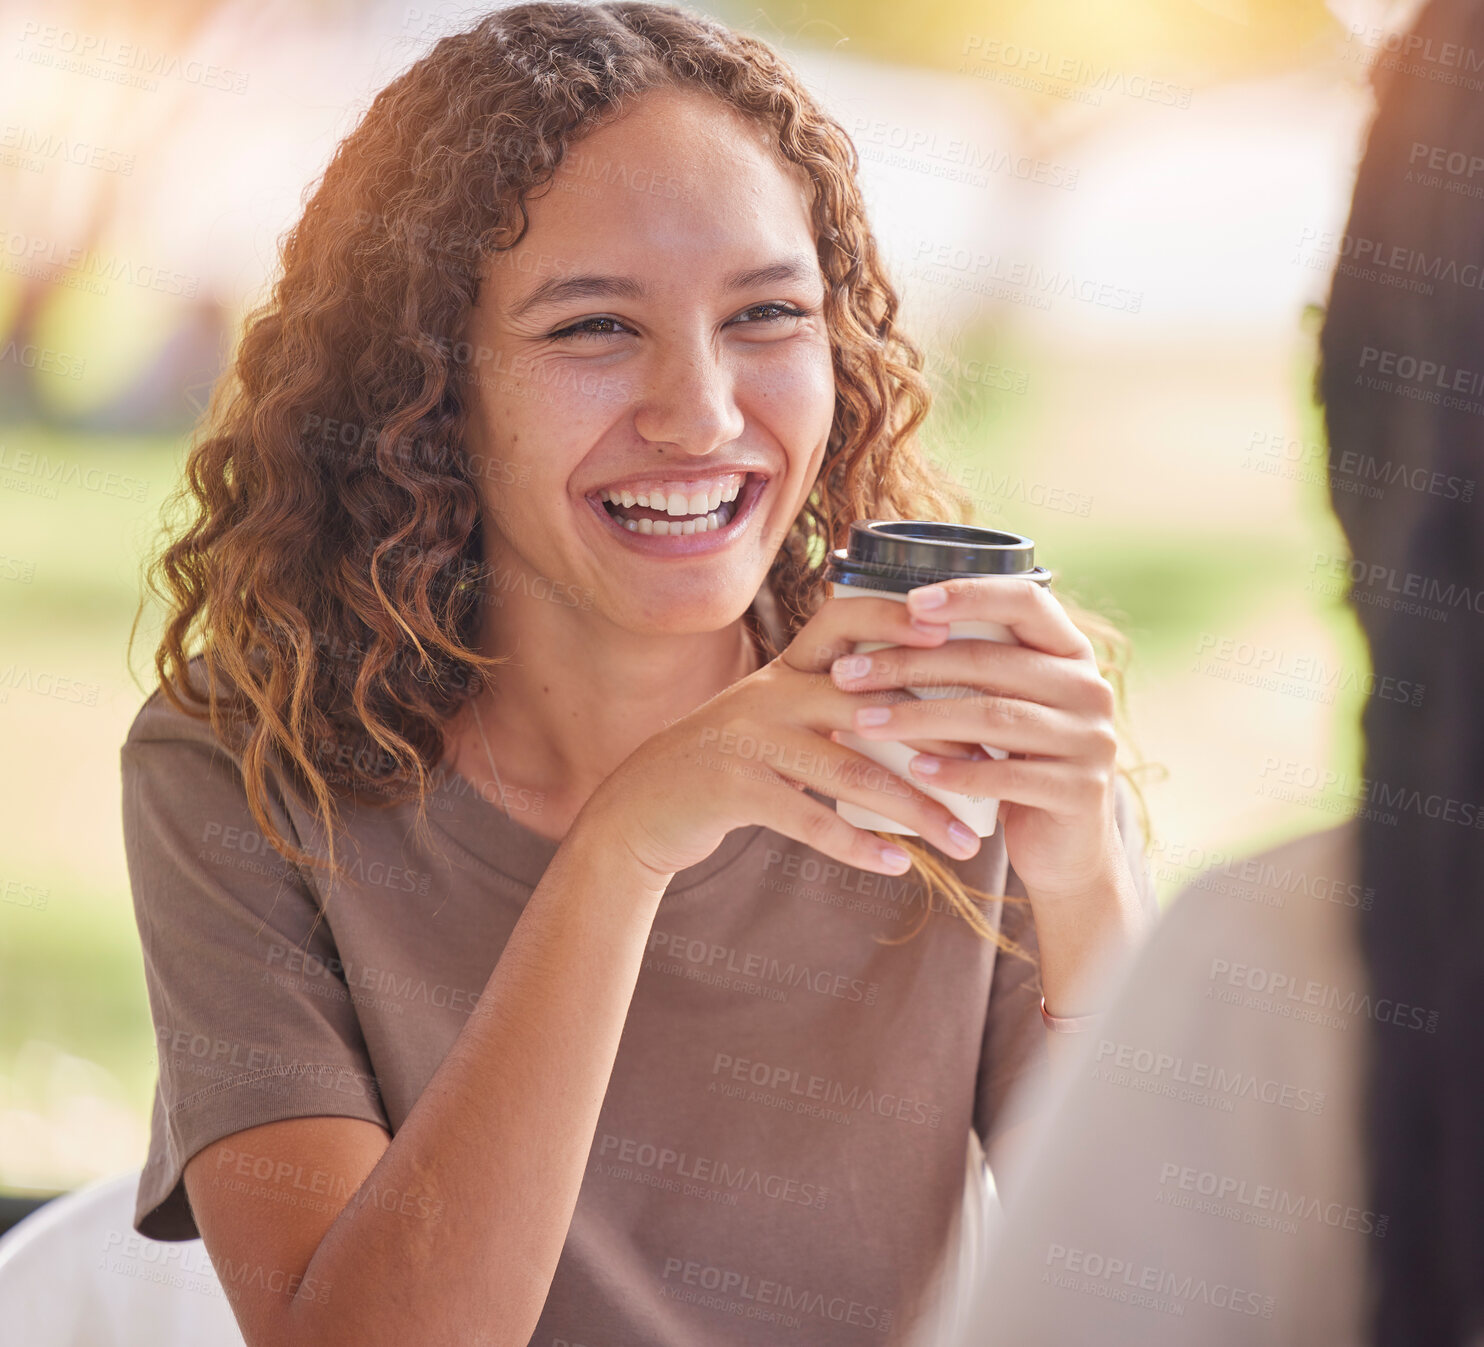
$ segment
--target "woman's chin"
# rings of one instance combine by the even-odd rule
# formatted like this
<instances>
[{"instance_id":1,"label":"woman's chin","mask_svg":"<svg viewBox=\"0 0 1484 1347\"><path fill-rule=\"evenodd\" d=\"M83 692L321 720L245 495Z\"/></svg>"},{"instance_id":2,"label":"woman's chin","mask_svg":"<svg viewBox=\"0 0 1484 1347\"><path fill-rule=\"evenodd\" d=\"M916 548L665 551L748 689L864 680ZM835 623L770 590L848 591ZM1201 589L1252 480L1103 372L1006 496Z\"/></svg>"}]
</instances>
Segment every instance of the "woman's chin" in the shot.
<instances>
[{"instance_id":1,"label":"woman's chin","mask_svg":"<svg viewBox=\"0 0 1484 1347\"><path fill-rule=\"evenodd\" d=\"M719 592L714 586L688 595L661 584L641 601L634 600L605 602L602 595L594 600L593 611L602 613L614 626L638 636L662 637L701 636L724 629L746 611L756 594L758 586L741 586L734 592Z\"/></svg>"}]
</instances>

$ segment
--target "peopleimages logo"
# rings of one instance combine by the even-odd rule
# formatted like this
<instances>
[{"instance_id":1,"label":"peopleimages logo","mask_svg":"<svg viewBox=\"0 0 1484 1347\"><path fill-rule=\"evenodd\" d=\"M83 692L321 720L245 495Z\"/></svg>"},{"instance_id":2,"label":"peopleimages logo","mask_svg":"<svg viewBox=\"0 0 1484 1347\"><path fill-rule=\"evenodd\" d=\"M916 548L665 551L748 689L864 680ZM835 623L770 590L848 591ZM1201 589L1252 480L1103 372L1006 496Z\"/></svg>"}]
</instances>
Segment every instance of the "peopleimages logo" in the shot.
<instances>
[{"instance_id":1,"label":"peopleimages logo","mask_svg":"<svg viewBox=\"0 0 1484 1347\"><path fill-rule=\"evenodd\" d=\"M1219 1204L1228 1203L1249 1210L1242 1215L1249 1224L1264 1224L1250 1218L1254 1212L1268 1213L1279 1220L1301 1219L1384 1238L1389 1222L1388 1216L1336 1201L1327 1201L1311 1195L1292 1193L1283 1188L1166 1161L1161 1168L1159 1186L1211 1199L1210 1213L1230 1217L1231 1208L1221 1209ZM1179 1205L1160 1193L1159 1201L1169 1205Z\"/></svg>"},{"instance_id":2,"label":"peopleimages logo","mask_svg":"<svg viewBox=\"0 0 1484 1347\"><path fill-rule=\"evenodd\" d=\"M987 186L987 173L1005 173L1018 179L1075 191L1080 170L1050 161L1041 160L1007 149L980 144L957 137L940 137L938 132L857 116L850 132L861 157L893 166L909 168L977 186Z\"/></svg>"},{"instance_id":3,"label":"peopleimages logo","mask_svg":"<svg viewBox=\"0 0 1484 1347\"><path fill-rule=\"evenodd\" d=\"M1038 308L1049 308L1054 298L1064 298L1132 314L1140 313L1144 293L1058 269L1049 270L1033 260L1013 259L949 243L918 238L911 253L912 275L934 284L983 293L995 293L1032 303Z\"/></svg>"},{"instance_id":4,"label":"peopleimages logo","mask_svg":"<svg viewBox=\"0 0 1484 1347\"><path fill-rule=\"evenodd\" d=\"M754 1318L753 1307L766 1306L790 1316L809 1315L882 1333L890 1332L893 1320L892 1310L812 1287L796 1287L787 1282L757 1276L744 1270L704 1263L691 1259L671 1256L663 1259L662 1292L674 1298L689 1300L732 1313ZM680 1293L682 1285L711 1294L703 1297Z\"/></svg>"},{"instance_id":5,"label":"peopleimages logo","mask_svg":"<svg viewBox=\"0 0 1484 1347\"><path fill-rule=\"evenodd\" d=\"M654 927L649 937L647 951L669 959L685 968L716 977L729 976L747 982L771 983L781 989L795 990L803 988L824 996L871 1005L876 1003L880 985L832 968L817 967L805 962L705 940L682 932Z\"/></svg>"},{"instance_id":6,"label":"peopleimages logo","mask_svg":"<svg viewBox=\"0 0 1484 1347\"><path fill-rule=\"evenodd\" d=\"M1384 496L1384 488L1394 486L1467 503L1473 499L1476 481L1445 474L1413 462L1383 459L1350 448L1333 451L1324 439L1300 440L1280 432L1256 430L1244 449L1243 467L1378 500ZM1362 354L1362 361L1379 358L1379 351L1372 357Z\"/></svg>"},{"instance_id":7,"label":"peopleimages logo","mask_svg":"<svg viewBox=\"0 0 1484 1347\"><path fill-rule=\"evenodd\" d=\"M16 56L32 63L95 76L153 91L159 87L157 79L178 79L182 82L241 95L247 90L249 74L192 58L153 49L131 42L121 42L109 36L28 20L23 26Z\"/></svg>"},{"instance_id":8,"label":"peopleimages logo","mask_svg":"<svg viewBox=\"0 0 1484 1347\"><path fill-rule=\"evenodd\" d=\"M1228 893L1266 906L1283 907L1288 895L1301 893L1312 899L1368 910L1372 907L1375 890L1352 881L1274 863L1267 859L1158 839L1150 844L1148 856L1157 878L1182 883L1205 890Z\"/></svg>"},{"instance_id":9,"label":"peopleimages logo","mask_svg":"<svg viewBox=\"0 0 1484 1347\"><path fill-rule=\"evenodd\" d=\"M1048 1282L1060 1288L1092 1293L1113 1300L1168 1313L1182 1314L1186 1305L1195 1304L1255 1317L1272 1318L1275 1305L1274 1298L1224 1282L1188 1273L1180 1274L1170 1269L1096 1251L1050 1243L1045 1258Z\"/></svg>"},{"instance_id":10,"label":"peopleimages logo","mask_svg":"<svg viewBox=\"0 0 1484 1347\"><path fill-rule=\"evenodd\" d=\"M1195 1060L1133 1044L1101 1039L1096 1050L1095 1079L1142 1088L1141 1081L1167 1082L1209 1093L1225 1100L1246 1099L1278 1106L1302 1113L1322 1114L1326 1098L1325 1092L1259 1077L1255 1073L1217 1063Z\"/></svg>"},{"instance_id":11,"label":"peopleimages logo","mask_svg":"<svg viewBox=\"0 0 1484 1347\"><path fill-rule=\"evenodd\" d=\"M640 1177L665 1191L679 1191L709 1199L723 1194L734 1202L738 1193L820 1209L827 1205L828 1188L792 1175L763 1171L746 1159L699 1155L637 1138L605 1133L601 1135L598 1148L599 1168L594 1171L608 1177L632 1180Z\"/></svg>"},{"instance_id":12,"label":"peopleimages logo","mask_svg":"<svg viewBox=\"0 0 1484 1347\"><path fill-rule=\"evenodd\" d=\"M805 1103L851 1111L845 1117L869 1114L937 1129L944 1111L941 1105L921 1099L814 1074L806 1074L797 1068L719 1053L715 1053L708 1092L730 1098L751 1097L746 1091L763 1092L754 1102L770 1103L775 1100L803 1107Z\"/></svg>"},{"instance_id":13,"label":"peopleimages logo","mask_svg":"<svg viewBox=\"0 0 1484 1347\"><path fill-rule=\"evenodd\" d=\"M1073 100L1099 105L1104 93L1185 109L1189 107L1193 89L1163 79L1092 64L1077 57L1058 56L1040 49L971 33L965 40L959 72L1020 86L1061 97L1077 97ZM1014 78L989 74L996 67L1014 74Z\"/></svg>"},{"instance_id":14,"label":"peopleimages logo","mask_svg":"<svg viewBox=\"0 0 1484 1347\"><path fill-rule=\"evenodd\" d=\"M1269 797L1291 799L1297 803L1310 803L1291 788L1312 792L1323 801L1332 789L1342 803L1360 802L1376 809L1403 811L1467 827L1484 828L1484 810L1478 804L1432 793L1424 794L1419 788L1354 776L1341 770L1269 756L1265 757L1259 776L1259 791ZM1382 821L1395 824L1396 814L1382 816Z\"/></svg>"},{"instance_id":15,"label":"peopleimages logo","mask_svg":"<svg viewBox=\"0 0 1484 1347\"><path fill-rule=\"evenodd\" d=\"M1474 588L1409 571L1403 572L1392 566L1346 555L1316 551L1311 555L1310 572L1337 581L1346 581L1373 591L1380 591L1423 604L1435 604L1439 609L1464 608L1484 616L1484 588Z\"/></svg>"},{"instance_id":16,"label":"peopleimages logo","mask_svg":"<svg viewBox=\"0 0 1484 1347\"><path fill-rule=\"evenodd\" d=\"M1220 984L1239 993L1254 993L1252 997L1230 999L1230 1003L1248 1005L1292 1018L1303 1018L1302 1010L1337 1011L1340 1016L1361 1016L1397 1026L1435 1032L1439 1012L1384 997L1375 1000L1366 990L1339 987L1311 978L1303 978L1286 970L1274 970L1217 957L1212 959L1207 980L1212 984ZM1340 1017L1334 1027L1345 1028L1348 1022ZM1208 988L1208 997L1220 986Z\"/></svg>"},{"instance_id":17,"label":"peopleimages logo","mask_svg":"<svg viewBox=\"0 0 1484 1347\"><path fill-rule=\"evenodd\" d=\"M1191 671L1219 676L1275 691L1301 693L1314 699L1332 703L1336 691L1351 691L1417 707L1423 703L1425 684L1340 665L1330 666L1320 657L1206 632L1199 637L1196 649L1197 660Z\"/></svg>"},{"instance_id":18,"label":"peopleimages logo","mask_svg":"<svg viewBox=\"0 0 1484 1347\"><path fill-rule=\"evenodd\" d=\"M1338 269L1347 274L1392 285L1407 282L1400 287L1424 294L1433 294L1432 282L1449 282L1470 289L1484 289L1484 268L1473 262L1458 263L1458 259L1435 255L1384 240L1305 227L1300 232L1293 263L1316 268L1323 259L1337 258Z\"/></svg>"},{"instance_id":19,"label":"peopleimages logo","mask_svg":"<svg viewBox=\"0 0 1484 1347\"><path fill-rule=\"evenodd\" d=\"M1362 350L1359 366L1362 371L1372 369L1378 374L1433 386L1442 391L1460 394L1466 397L1475 397L1484 392L1484 373L1449 366L1445 363L1365 345Z\"/></svg>"}]
</instances>

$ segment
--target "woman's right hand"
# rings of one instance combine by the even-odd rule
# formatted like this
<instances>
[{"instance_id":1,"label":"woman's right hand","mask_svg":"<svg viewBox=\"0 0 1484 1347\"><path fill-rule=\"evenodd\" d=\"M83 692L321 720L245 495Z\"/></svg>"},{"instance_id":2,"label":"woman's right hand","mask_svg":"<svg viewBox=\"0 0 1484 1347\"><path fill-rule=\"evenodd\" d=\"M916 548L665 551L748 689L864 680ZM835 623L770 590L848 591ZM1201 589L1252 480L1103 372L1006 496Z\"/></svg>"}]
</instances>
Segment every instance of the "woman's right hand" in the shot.
<instances>
[{"instance_id":1,"label":"woman's right hand","mask_svg":"<svg viewBox=\"0 0 1484 1347\"><path fill-rule=\"evenodd\" d=\"M884 641L900 645L935 648L948 637L946 624L914 625L903 602L865 595L827 599L778 657L647 739L606 778L581 809L573 828L599 821L609 837L622 841L661 891L674 874L707 858L733 828L761 824L852 867L887 874L903 874L909 863L889 856L905 854L802 792L806 786L839 800L859 804L905 824L950 855L964 858L977 852L979 839L963 845L947 831L956 816L908 781L830 737L832 732L852 730L854 712L864 703L897 700L901 694L844 691L834 685L829 670L836 657L851 654L857 641Z\"/></svg>"}]
</instances>

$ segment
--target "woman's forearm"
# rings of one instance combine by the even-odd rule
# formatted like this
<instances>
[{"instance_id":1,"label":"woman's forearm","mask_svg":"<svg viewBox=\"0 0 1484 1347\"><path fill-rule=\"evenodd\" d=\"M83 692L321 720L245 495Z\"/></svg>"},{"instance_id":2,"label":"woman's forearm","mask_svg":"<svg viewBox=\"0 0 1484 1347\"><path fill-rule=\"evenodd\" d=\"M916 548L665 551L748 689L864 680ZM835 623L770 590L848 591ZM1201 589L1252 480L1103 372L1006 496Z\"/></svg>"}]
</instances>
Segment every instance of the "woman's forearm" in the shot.
<instances>
[{"instance_id":1,"label":"woman's forearm","mask_svg":"<svg viewBox=\"0 0 1484 1347\"><path fill-rule=\"evenodd\" d=\"M565 1240L662 887L653 873L628 862L628 852L579 816L518 920L472 1014L366 1182L442 1203L440 1219L424 1222L353 1200L329 1227L305 1274L336 1289L332 1305L303 1299L293 1305L293 1343L319 1344L526 1344L537 1323Z\"/></svg>"},{"instance_id":2,"label":"woman's forearm","mask_svg":"<svg viewBox=\"0 0 1484 1347\"><path fill-rule=\"evenodd\" d=\"M1034 907L1042 986L1048 1013L1071 1018L1102 1012L1111 991L1111 977L1134 952L1149 924L1139 895L1131 881L1126 884L1115 882L1096 894L1084 895L1081 900L1040 901ZM1002 1201L1016 1188L1022 1147L1029 1145L1045 1125L1043 1117L1032 1115L1005 1129L987 1145L987 1156ZM1086 1031L1070 1031L1043 1029L1051 1071L1059 1074L1070 1069L1085 1040Z\"/></svg>"},{"instance_id":3,"label":"woman's forearm","mask_svg":"<svg viewBox=\"0 0 1484 1347\"><path fill-rule=\"evenodd\" d=\"M1104 888L1076 899L1059 897L1053 901L1032 901L1040 952L1041 982L1048 1012L1060 1017L1077 1017L1102 1010L1108 979L1132 953L1144 935L1148 922L1133 880L1122 866Z\"/></svg>"}]
</instances>

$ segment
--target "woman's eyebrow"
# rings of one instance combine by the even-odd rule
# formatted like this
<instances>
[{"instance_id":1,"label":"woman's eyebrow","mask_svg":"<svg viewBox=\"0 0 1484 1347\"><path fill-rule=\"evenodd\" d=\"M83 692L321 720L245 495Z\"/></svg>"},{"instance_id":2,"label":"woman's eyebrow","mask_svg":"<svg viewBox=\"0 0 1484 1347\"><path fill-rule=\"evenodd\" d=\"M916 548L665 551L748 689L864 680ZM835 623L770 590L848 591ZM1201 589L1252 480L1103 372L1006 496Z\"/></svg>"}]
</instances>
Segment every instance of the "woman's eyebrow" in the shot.
<instances>
[{"instance_id":1,"label":"woman's eyebrow","mask_svg":"<svg viewBox=\"0 0 1484 1347\"><path fill-rule=\"evenodd\" d=\"M642 283L632 277L596 274L585 274L573 276L552 277L540 282L509 311L510 319L521 318L536 308L582 298L611 297L642 299L648 294ZM764 285L819 280L818 263L812 258L798 256L733 273L722 282L725 293Z\"/></svg>"}]
</instances>

